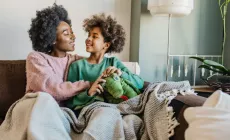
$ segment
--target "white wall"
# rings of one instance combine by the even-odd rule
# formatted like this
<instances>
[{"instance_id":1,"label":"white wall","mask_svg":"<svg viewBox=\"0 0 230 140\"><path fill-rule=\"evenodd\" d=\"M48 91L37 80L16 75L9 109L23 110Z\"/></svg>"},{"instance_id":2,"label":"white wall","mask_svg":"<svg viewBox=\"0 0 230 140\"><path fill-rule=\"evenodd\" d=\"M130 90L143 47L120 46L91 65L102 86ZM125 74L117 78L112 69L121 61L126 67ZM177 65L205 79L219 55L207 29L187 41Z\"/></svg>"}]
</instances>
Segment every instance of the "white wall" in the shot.
<instances>
[{"instance_id":1,"label":"white wall","mask_svg":"<svg viewBox=\"0 0 230 140\"><path fill-rule=\"evenodd\" d=\"M10 59L8 60L19 59L25 59L27 55L31 50L32 52L32 46L27 32L30 26L31 20L31 18L35 16L37 10L49 5L52 5L53 1L54 0L5 0L1 0L0 9L0 60L5 60Z\"/></svg>"},{"instance_id":2,"label":"white wall","mask_svg":"<svg viewBox=\"0 0 230 140\"><path fill-rule=\"evenodd\" d=\"M0 60L4 60L25 59L27 55L32 49L32 44L30 40L27 32L30 26L32 16L35 17L36 10L40 10L48 6L51 6L54 2L54 0L1 0L0 11L0 43L1 41L0 50ZM131 9L131 0L56 0L57 4L63 5L67 10L72 21L73 30L76 35L76 48L74 53L77 53L84 56L89 56L85 51L85 44L84 44L87 34L83 30L82 25L82 21L86 18L93 14L105 12L106 13L113 15L124 28L127 34L126 39L126 44L122 53L117 55L121 60L125 61L129 61L130 39L130 31Z\"/></svg>"}]
</instances>

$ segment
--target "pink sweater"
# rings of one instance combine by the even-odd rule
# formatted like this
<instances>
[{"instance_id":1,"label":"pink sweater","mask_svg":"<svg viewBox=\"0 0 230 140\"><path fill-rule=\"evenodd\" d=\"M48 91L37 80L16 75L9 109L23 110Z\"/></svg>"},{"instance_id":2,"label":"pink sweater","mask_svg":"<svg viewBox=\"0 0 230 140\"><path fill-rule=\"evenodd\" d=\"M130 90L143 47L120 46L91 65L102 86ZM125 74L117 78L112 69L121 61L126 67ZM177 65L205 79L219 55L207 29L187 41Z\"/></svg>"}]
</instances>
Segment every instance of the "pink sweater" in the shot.
<instances>
[{"instance_id":1,"label":"pink sweater","mask_svg":"<svg viewBox=\"0 0 230 140\"><path fill-rule=\"evenodd\" d=\"M66 78L68 70L70 63L81 58L76 55L72 55L68 54L66 57L62 58L55 57L39 52L31 52L28 56L26 62L26 69L27 81L26 92L35 92L39 91L46 92L50 94L58 101L66 100L67 99L90 87L90 83L87 81L78 81L73 83L69 82L64 82Z\"/></svg>"}]
</instances>

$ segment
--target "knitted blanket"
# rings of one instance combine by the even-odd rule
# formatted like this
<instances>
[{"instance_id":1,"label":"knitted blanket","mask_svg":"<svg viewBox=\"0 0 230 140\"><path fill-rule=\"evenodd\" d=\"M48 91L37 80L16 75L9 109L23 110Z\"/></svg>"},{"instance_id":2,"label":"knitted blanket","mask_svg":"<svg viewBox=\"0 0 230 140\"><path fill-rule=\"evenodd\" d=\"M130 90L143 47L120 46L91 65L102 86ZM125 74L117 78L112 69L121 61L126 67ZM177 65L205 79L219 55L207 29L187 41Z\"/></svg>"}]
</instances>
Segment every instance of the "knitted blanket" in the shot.
<instances>
[{"instance_id":1,"label":"knitted blanket","mask_svg":"<svg viewBox=\"0 0 230 140\"><path fill-rule=\"evenodd\" d=\"M49 140L53 140L51 139L60 140L83 139L84 140L115 140L120 139L122 140L139 139L148 140L146 139L159 140L165 140L174 134L173 129L179 124L173 117L173 111L171 107L168 107L168 104L179 92L185 94L193 94L193 91L191 91L189 82L185 81L181 82L165 82L156 84L152 84L147 88L143 94L117 105L115 104L109 104L101 102L96 102L84 108L77 119L73 112L67 108L60 108L54 99L49 94L41 92L35 93L27 93L24 97L13 104L8 111L4 122L0 127L0 132L1 140Z\"/></svg>"}]
</instances>

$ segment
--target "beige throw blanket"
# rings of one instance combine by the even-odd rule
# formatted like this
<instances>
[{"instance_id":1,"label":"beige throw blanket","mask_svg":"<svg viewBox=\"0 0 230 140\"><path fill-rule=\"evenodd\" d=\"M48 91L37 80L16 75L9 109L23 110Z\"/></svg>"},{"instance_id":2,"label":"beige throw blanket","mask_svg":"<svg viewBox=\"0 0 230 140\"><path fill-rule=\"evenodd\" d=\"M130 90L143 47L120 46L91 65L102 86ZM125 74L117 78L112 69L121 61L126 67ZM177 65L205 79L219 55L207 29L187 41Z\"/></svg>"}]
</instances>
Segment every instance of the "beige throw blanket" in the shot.
<instances>
[{"instance_id":1,"label":"beige throw blanket","mask_svg":"<svg viewBox=\"0 0 230 140\"><path fill-rule=\"evenodd\" d=\"M60 108L54 99L49 94L41 92L35 93L28 93L21 99L13 104L9 110L3 123L0 127L0 140L68 140L72 139L95 140L122 140L141 139L145 140L149 139L154 140L165 140L173 135L173 130L178 124L176 120L172 117L173 113L172 108L168 107L168 104L179 92L185 94L194 94L190 89L190 84L186 81L182 82L165 82L157 84L151 84L143 94L117 105L100 102L93 103L82 110L78 118L76 118L73 112L67 108Z\"/></svg>"}]
</instances>

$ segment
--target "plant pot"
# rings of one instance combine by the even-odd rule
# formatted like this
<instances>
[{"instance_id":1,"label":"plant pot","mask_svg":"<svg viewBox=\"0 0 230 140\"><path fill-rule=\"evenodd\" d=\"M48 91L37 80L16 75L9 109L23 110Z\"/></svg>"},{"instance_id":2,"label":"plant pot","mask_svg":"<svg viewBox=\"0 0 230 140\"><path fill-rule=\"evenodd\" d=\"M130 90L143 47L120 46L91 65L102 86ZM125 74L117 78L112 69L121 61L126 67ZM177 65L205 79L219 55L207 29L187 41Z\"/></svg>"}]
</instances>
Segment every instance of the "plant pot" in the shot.
<instances>
[{"instance_id":1,"label":"plant pot","mask_svg":"<svg viewBox=\"0 0 230 140\"><path fill-rule=\"evenodd\" d=\"M216 90L220 89L221 90L225 92L230 92L230 76L223 75L219 75L215 74L211 76L206 79L202 78L207 85L208 85Z\"/></svg>"}]
</instances>

